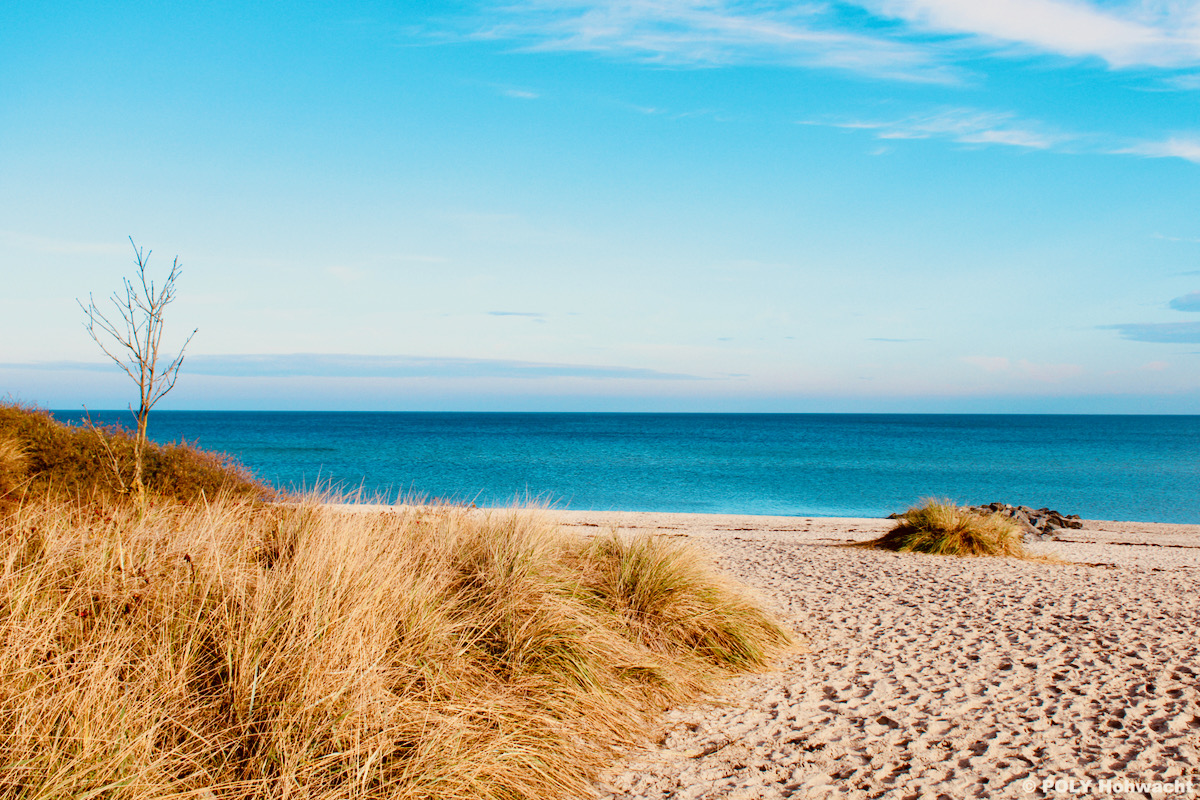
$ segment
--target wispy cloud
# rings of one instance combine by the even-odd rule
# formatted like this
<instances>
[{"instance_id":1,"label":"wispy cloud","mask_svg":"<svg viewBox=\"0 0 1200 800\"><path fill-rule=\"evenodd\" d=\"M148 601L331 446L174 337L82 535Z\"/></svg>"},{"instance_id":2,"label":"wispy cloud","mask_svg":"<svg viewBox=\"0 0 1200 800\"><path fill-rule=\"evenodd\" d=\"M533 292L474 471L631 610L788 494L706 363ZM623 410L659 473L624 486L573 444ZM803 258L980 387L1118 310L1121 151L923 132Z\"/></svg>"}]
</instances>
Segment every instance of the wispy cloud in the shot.
<instances>
[{"instance_id":1,"label":"wispy cloud","mask_svg":"<svg viewBox=\"0 0 1200 800\"><path fill-rule=\"evenodd\" d=\"M803 120L800 124L834 127L843 129L868 131L878 139L939 139L974 145L1000 145L1032 149L1050 149L1072 141L1076 136L1044 130L1039 123L1021 119L1012 113L983 111L970 108L949 108L888 120Z\"/></svg>"},{"instance_id":2,"label":"wispy cloud","mask_svg":"<svg viewBox=\"0 0 1200 800\"><path fill-rule=\"evenodd\" d=\"M1164 79L1162 83L1168 90L1183 91L1196 91L1200 90L1200 73L1192 73L1190 74L1172 76Z\"/></svg>"},{"instance_id":3,"label":"wispy cloud","mask_svg":"<svg viewBox=\"0 0 1200 800\"><path fill-rule=\"evenodd\" d=\"M540 94L530 90L517 88L505 87L500 90L502 95L513 99L530 100L540 99Z\"/></svg>"},{"instance_id":4,"label":"wispy cloud","mask_svg":"<svg viewBox=\"0 0 1200 800\"><path fill-rule=\"evenodd\" d=\"M512 360L342 354L301 354L271 354L193 355L187 357L184 370L190 374L226 377L407 378L489 378L534 379L570 377L595 379L700 380L698 376L663 372L651 369L613 366L530 362ZM0 363L0 368L48 370L112 371L111 363L57 361L28 363Z\"/></svg>"},{"instance_id":5,"label":"wispy cloud","mask_svg":"<svg viewBox=\"0 0 1200 800\"><path fill-rule=\"evenodd\" d=\"M1173 137L1163 141L1149 141L1136 144L1126 148L1119 149L1113 152L1156 158L1179 158L1200 164L1200 137Z\"/></svg>"},{"instance_id":6,"label":"wispy cloud","mask_svg":"<svg viewBox=\"0 0 1200 800\"><path fill-rule=\"evenodd\" d=\"M1200 312L1200 290L1172 299L1169 304L1170 308L1178 311L1195 312Z\"/></svg>"},{"instance_id":7,"label":"wispy cloud","mask_svg":"<svg viewBox=\"0 0 1200 800\"><path fill-rule=\"evenodd\" d=\"M1167 236L1159 233L1154 233L1151 238L1172 242L1179 242L1200 244L1200 238L1188 237Z\"/></svg>"},{"instance_id":8,"label":"wispy cloud","mask_svg":"<svg viewBox=\"0 0 1200 800\"><path fill-rule=\"evenodd\" d=\"M1117 330L1124 339L1135 341L1155 343L1200 343L1200 322L1184 322L1180 323L1131 323L1101 326L1104 329Z\"/></svg>"},{"instance_id":9,"label":"wispy cloud","mask_svg":"<svg viewBox=\"0 0 1200 800\"><path fill-rule=\"evenodd\" d=\"M863 5L887 16L904 21L921 31L970 37L983 45L999 45L1072 57L1097 57L1113 68L1143 67L1184 68L1200 64L1200 6L1188 0L1111 0L1102 3L1080 0L861 0Z\"/></svg>"},{"instance_id":10,"label":"wispy cloud","mask_svg":"<svg viewBox=\"0 0 1200 800\"><path fill-rule=\"evenodd\" d=\"M1200 343L1200 322L1181 322L1179 323L1129 323L1101 326L1102 329L1117 330L1124 339L1152 343ZM1186 312L1200 312L1200 290L1174 298L1167 304L1171 309Z\"/></svg>"},{"instance_id":11,"label":"wispy cloud","mask_svg":"<svg viewBox=\"0 0 1200 800\"><path fill-rule=\"evenodd\" d=\"M1153 158L1180 158L1200 164L1200 137L1175 137L1162 141L1122 141L1096 134L1083 134L1050 130L1042 122L1022 118L1010 112L988 111L965 107L937 109L894 119L840 119L836 118L801 120L799 124L867 132L879 140L942 140L976 146L999 145L1028 149L1111 155L1128 155ZM1196 241L1160 236L1156 237L1176 241Z\"/></svg>"},{"instance_id":12,"label":"wispy cloud","mask_svg":"<svg viewBox=\"0 0 1200 800\"><path fill-rule=\"evenodd\" d=\"M475 36L522 41L529 50L585 51L665 65L696 67L763 63L832 68L897 79L930 82L954 82L955 74L923 46L881 34L875 35L849 29L839 15L846 9L835 4L771 1L750 3L737 0L623 0L617 3L600 0L515 0L498 9L500 16Z\"/></svg>"},{"instance_id":13,"label":"wispy cloud","mask_svg":"<svg viewBox=\"0 0 1200 800\"><path fill-rule=\"evenodd\" d=\"M648 116L654 116L672 120L682 120L700 118L707 118L717 122L727 122L732 118L716 109L710 108L700 108L680 111L663 107L638 105L622 101L616 101L615 105L636 113Z\"/></svg>"},{"instance_id":14,"label":"wispy cloud","mask_svg":"<svg viewBox=\"0 0 1200 800\"><path fill-rule=\"evenodd\" d=\"M1002 55L1040 53L1077 58L1099 58L1111 68L1186 69L1200 65L1200 7L1192 0L853 0L839 3L760 0L514 0L492 7L493 15L473 32L473 37L518 41L531 50L584 51L664 65L696 67L759 63L842 69L874 76L917 81L958 82L960 73L953 63L965 53L992 52ZM1165 78L1162 85L1178 89L1197 89L1200 79L1187 74Z\"/></svg>"}]
</instances>

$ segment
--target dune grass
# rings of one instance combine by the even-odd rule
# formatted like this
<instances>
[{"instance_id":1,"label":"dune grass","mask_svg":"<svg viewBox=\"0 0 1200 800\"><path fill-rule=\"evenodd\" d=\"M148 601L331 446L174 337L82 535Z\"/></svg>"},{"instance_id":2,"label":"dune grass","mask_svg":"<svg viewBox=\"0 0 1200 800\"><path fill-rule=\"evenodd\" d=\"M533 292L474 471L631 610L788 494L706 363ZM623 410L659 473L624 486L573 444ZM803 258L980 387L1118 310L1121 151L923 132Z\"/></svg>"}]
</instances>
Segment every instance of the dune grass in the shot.
<instances>
[{"instance_id":1,"label":"dune grass","mask_svg":"<svg viewBox=\"0 0 1200 800\"><path fill-rule=\"evenodd\" d=\"M27 467L27 451L22 441L11 434L7 435L0 434L0 496L7 496L17 489L25 475Z\"/></svg>"},{"instance_id":2,"label":"dune grass","mask_svg":"<svg viewBox=\"0 0 1200 800\"><path fill-rule=\"evenodd\" d=\"M858 546L902 552L918 552L942 555L963 556L1003 556L1029 559L1035 557L1023 546L1023 535L1021 529L1009 519L999 514L983 515L949 501L926 500L922 505L911 508L898 518L896 526L880 538L859 544Z\"/></svg>"},{"instance_id":3,"label":"dune grass","mask_svg":"<svg viewBox=\"0 0 1200 800\"><path fill-rule=\"evenodd\" d=\"M119 502L127 496L133 473L133 433L115 426L92 429L58 422L47 410L0 401L0 513L25 497L43 495L108 503ZM184 442L162 445L150 442L144 455L144 477L150 497L160 501L194 502L222 494L249 499L272 499L277 492L254 478L230 457L197 449Z\"/></svg>"},{"instance_id":4,"label":"dune grass","mask_svg":"<svg viewBox=\"0 0 1200 800\"><path fill-rule=\"evenodd\" d=\"M150 505L140 508L121 487L132 450L128 432L63 425L42 410L0 404L0 799L81 798L545 798L589 795L590 781L620 747L644 737L661 707L690 699L727 675L761 666L790 642L790 635L684 545L656 538L576 537L540 520L536 511L486 512L454 507L412 507L386 514L345 513L316 496L272 504L280 496L225 458L182 444L151 447L146 466Z\"/></svg>"},{"instance_id":5,"label":"dune grass","mask_svg":"<svg viewBox=\"0 0 1200 800\"><path fill-rule=\"evenodd\" d=\"M499 800L586 796L592 779L621 745L640 740L661 708L691 698L723 676L761 666L790 641L786 631L717 576L687 546L655 538L576 538L538 519L536 512L487 512L456 508L413 508L385 514L345 513L310 499L283 507L227 497L198 503L160 502L141 515L128 504L44 499L24 502L0 522L0 783L0 798L492 798Z\"/></svg>"}]
</instances>

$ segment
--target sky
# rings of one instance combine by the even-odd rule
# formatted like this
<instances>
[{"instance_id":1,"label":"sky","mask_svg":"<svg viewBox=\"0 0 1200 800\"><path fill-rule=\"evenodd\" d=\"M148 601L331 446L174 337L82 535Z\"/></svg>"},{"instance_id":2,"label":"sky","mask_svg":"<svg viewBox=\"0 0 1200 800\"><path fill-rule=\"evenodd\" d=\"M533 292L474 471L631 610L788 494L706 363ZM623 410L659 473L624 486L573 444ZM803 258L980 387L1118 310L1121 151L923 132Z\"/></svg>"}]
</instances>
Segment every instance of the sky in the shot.
<instances>
[{"instance_id":1,"label":"sky","mask_svg":"<svg viewBox=\"0 0 1200 800\"><path fill-rule=\"evenodd\" d=\"M134 270L134 244L150 252L150 274L161 281L177 256L182 269L162 340L168 356L196 329L175 385L158 409L234 409L829 412L1200 413L1200 0L860 0L853 2L686 0L440 2L25 2L0 4L0 397L61 409L126 407L137 389L88 337L78 300L101 304Z\"/></svg>"}]
</instances>

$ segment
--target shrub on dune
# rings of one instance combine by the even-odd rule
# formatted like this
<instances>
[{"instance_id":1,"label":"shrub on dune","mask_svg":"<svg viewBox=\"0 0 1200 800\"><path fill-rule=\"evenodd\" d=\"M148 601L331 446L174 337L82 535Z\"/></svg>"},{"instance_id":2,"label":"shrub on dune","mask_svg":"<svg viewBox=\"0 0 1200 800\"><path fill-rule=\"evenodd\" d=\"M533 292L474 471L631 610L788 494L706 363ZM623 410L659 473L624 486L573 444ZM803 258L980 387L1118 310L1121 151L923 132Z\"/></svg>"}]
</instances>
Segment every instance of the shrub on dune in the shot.
<instances>
[{"instance_id":1,"label":"shrub on dune","mask_svg":"<svg viewBox=\"0 0 1200 800\"><path fill-rule=\"evenodd\" d=\"M1021 529L1009 519L999 514L984 515L947 501L928 500L923 505L911 508L898 518L896 526L878 539L863 543L865 547L903 552L919 552L944 555L965 556L1005 556L1028 558L1032 556L1023 545L1023 535Z\"/></svg>"},{"instance_id":2,"label":"shrub on dune","mask_svg":"<svg viewBox=\"0 0 1200 800\"><path fill-rule=\"evenodd\" d=\"M132 499L129 490L134 469L134 443L131 433L119 427L90 428L62 423L45 410L5 402L0 404L0 509L15 503L23 494L44 494L109 503ZM164 445L149 442L143 453L144 483L151 499L193 502L222 493L247 499L269 499L276 494L227 456L200 450L183 442Z\"/></svg>"}]
</instances>

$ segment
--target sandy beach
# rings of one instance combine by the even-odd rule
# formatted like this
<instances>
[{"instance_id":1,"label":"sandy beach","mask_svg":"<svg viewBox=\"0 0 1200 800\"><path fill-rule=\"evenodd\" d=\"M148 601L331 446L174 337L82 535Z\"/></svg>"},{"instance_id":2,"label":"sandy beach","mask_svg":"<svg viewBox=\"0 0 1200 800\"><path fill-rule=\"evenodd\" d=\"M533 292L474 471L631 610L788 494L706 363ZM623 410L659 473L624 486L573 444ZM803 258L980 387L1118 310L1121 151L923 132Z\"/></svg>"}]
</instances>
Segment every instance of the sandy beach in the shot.
<instances>
[{"instance_id":1,"label":"sandy beach","mask_svg":"<svg viewBox=\"0 0 1200 800\"><path fill-rule=\"evenodd\" d=\"M783 658L774 670L737 679L703 704L668 710L655 742L631 753L602 777L596 788L602 798L859 798L1200 797L1200 525L1096 521L1029 548L1066 563L1047 563L995 558L961 558L838 547L876 537L895 524L889 519L539 510L565 528L589 535L613 529L683 537L710 553L720 570L742 582L802 637L804 648ZM1153 782L1177 782L1164 791Z\"/></svg>"},{"instance_id":2,"label":"sandy beach","mask_svg":"<svg viewBox=\"0 0 1200 800\"><path fill-rule=\"evenodd\" d=\"M1168 795L1125 791L1124 783L1191 778L1193 796L1200 796L1200 651L1200 526L1094 521L1032 548L1073 563L1057 564L899 554L834 546L877 536L893 524L888 520L557 511L548 513L564 525L584 531L616 528L687 537L712 553L722 569L746 584L806 639L808 652L788 656L775 671L737 680L706 705L670 710L657 743L633 754L604 776L600 789L607 798L778 798L787 797L928 798L1074 796L1148 797ZM1045 780L1076 780L1074 794L1042 789Z\"/></svg>"}]
</instances>

